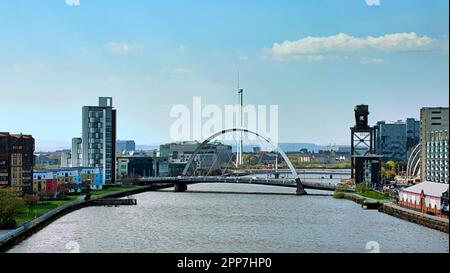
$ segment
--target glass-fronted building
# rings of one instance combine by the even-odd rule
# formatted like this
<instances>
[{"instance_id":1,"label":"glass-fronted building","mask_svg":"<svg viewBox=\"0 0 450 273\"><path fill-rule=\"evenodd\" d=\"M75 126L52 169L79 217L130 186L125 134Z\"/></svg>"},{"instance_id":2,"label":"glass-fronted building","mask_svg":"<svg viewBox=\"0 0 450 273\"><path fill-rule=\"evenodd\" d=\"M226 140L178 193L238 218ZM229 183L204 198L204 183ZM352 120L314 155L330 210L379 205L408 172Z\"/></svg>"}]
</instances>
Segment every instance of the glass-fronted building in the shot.
<instances>
[{"instance_id":1,"label":"glass-fronted building","mask_svg":"<svg viewBox=\"0 0 450 273\"><path fill-rule=\"evenodd\" d=\"M383 155L384 161L392 160L395 161L406 161L409 150L410 152L420 141L420 123L417 119L409 118L405 121L392 122L388 123L384 121L378 121L376 128L376 154Z\"/></svg>"}]
</instances>

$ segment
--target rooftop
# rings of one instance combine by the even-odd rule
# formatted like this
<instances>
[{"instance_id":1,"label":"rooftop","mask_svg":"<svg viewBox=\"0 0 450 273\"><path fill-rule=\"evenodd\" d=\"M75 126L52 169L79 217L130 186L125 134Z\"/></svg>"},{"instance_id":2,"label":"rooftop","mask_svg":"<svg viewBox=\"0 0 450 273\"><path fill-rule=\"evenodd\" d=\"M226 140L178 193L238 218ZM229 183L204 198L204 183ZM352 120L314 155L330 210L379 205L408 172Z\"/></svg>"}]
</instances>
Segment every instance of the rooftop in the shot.
<instances>
[{"instance_id":1,"label":"rooftop","mask_svg":"<svg viewBox=\"0 0 450 273\"><path fill-rule=\"evenodd\" d=\"M423 191L425 195L429 196L440 197L441 197L443 193L447 191L449 188L449 184L445 183L427 182L423 182L404 189L402 191L419 194Z\"/></svg>"},{"instance_id":2,"label":"rooftop","mask_svg":"<svg viewBox=\"0 0 450 273\"><path fill-rule=\"evenodd\" d=\"M32 135L20 134L11 134L8 132L0 132L0 136L9 136L17 138L33 138Z\"/></svg>"},{"instance_id":3,"label":"rooftop","mask_svg":"<svg viewBox=\"0 0 450 273\"><path fill-rule=\"evenodd\" d=\"M99 169L101 168L91 167L67 167L63 168L55 168L44 170L34 170L34 172L40 173L51 172L68 171L75 171L88 170L92 170Z\"/></svg>"}]
</instances>

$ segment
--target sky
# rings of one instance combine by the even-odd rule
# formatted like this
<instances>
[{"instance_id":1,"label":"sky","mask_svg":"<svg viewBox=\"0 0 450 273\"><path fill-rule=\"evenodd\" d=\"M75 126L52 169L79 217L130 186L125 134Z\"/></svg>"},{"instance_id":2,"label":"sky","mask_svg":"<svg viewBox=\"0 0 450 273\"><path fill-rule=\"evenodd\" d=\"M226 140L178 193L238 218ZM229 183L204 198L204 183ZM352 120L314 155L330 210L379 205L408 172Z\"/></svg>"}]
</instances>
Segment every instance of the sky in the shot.
<instances>
[{"instance_id":1,"label":"sky","mask_svg":"<svg viewBox=\"0 0 450 273\"><path fill-rule=\"evenodd\" d=\"M139 144L170 142L170 126L175 120L169 115L172 107L180 104L192 107L194 97L201 97L203 103L223 106L237 103L237 70L240 76L240 86L245 89L245 103L257 105L279 105L279 142L300 142L349 144L349 127L354 124L354 106L362 103L370 105L370 121L373 125L378 120L394 121L411 117L418 118L422 106L449 106L449 59L448 48L449 2L445 0L281 0L277 1L259 0L53 0L0 0L0 131L31 134L40 142L69 143L71 138L81 135L81 106L96 105L99 96L112 96L118 113L118 139L133 139Z\"/></svg>"}]
</instances>

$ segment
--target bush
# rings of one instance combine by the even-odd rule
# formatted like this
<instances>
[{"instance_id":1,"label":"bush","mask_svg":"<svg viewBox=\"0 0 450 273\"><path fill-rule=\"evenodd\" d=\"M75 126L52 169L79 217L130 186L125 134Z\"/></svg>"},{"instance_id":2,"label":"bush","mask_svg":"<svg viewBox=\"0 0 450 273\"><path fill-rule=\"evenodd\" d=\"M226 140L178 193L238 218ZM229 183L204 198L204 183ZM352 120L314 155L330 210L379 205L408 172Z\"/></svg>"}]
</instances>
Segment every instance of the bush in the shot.
<instances>
[{"instance_id":1,"label":"bush","mask_svg":"<svg viewBox=\"0 0 450 273\"><path fill-rule=\"evenodd\" d=\"M370 191L369 185L366 183L361 183L356 185L356 192L359 193L366 193Z\"/></svg>"},{"instance_id":2,"label":"bush","mask_svg":"<svg viewBox=\"0 0 450 273\"><path fill-rule=\"evenodd\" d=\"M340 191L335 191L333 195L334 198L339 199L344 199L345 195L345 193Z\"/></svg>"},{"instance_id":3,"label":"bush","mask_svg":"<svg viewBox=\"0 0 450 273\"><path fill-rule=\"evenodd\" d=\"M12 189L0 188L0 223L8 223L12 221L24 211L25 207L25 203L22 198L18 197L16 192Z\"/></svg>"}]
</instances>

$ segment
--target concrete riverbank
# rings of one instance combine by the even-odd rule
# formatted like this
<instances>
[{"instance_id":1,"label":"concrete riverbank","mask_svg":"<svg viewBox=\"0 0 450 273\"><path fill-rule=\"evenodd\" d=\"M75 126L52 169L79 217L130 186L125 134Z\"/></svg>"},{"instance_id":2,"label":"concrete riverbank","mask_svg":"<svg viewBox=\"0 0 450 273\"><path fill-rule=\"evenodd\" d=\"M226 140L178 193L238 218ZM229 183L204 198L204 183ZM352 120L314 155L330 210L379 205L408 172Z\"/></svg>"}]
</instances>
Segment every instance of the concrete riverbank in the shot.
<instances>
[{"instance_id":1,"label":"concrete riverbank","mask_svg":"<svg viewBox=\"0 0 450 273\"><path fill-rule=\"evenodd\" d=\"M26 223L18 228L0 236L0 253L6 252L10 248L24 240L59 218L74 211L87 207L98 205L96 203L99 199L112 198L121 198L136 194L166 188L170 185L165 184L163 185L154 185L124 190L97 196L91 197L91 200L85 201L75 201L54 209L43 215L31 221Z\"/></svg>"},{"instance_id":2,"label":"concrete riverbank","mask_svg":"<svg viewBox=\"0 0 450 273\"><path fill-rule=\"evenodd\" d=\"M392 203L388 201L381 201L361 196L355 193L343 193L342 195L343 199L349 200L368 207L378 208L379 212L387 214L394 217L414 223L446 233L449 233L449 220L429 215L419 212L401 207Z\"/></svg>"},{"instance_id":3,"label":"concrete riverbank","mask_svg":"<svg viewBox=\"0 0 450 273\"><path fill-rule=\"evenodd\" d=\"M387 203L379 208L379 211L401 219L406 220L410 222L416 223L426 227L441 231L449 234L449 220L426 214L416 211L404 208L391 203Z\"/></svg>"}]
</instances>

